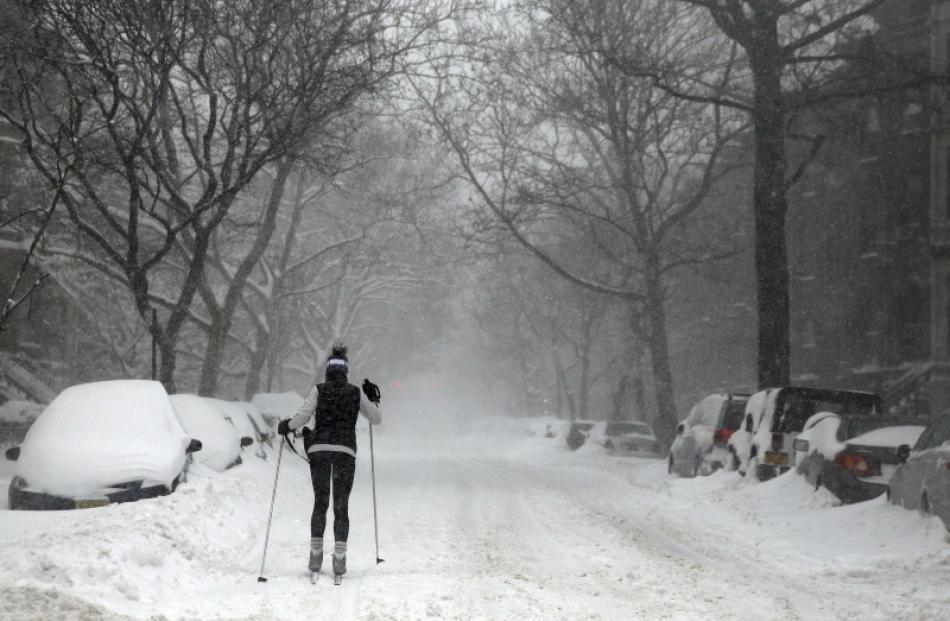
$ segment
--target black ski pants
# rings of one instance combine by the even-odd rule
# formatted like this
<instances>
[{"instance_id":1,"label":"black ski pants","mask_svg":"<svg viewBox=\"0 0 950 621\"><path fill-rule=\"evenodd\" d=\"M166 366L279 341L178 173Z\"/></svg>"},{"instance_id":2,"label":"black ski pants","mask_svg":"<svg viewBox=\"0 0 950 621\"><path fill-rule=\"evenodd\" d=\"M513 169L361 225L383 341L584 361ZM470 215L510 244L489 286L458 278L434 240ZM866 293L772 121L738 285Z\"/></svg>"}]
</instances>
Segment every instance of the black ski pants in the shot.
<instances>
[{"instance_id":1,"label":"black ski pants","mask_svg":"<svg viewBox=\"0 0 950 621\"><path fill-rule=\"evenodd\" d=\"M336 542L347 542L349 527L348 502L355 475L355 458L347 453L332 451L318 451L309 454L310 467L314 497L314 506L311 521L311 538L323 538L325 529L327 512L330 502L332 481L332 490L334 517L334 538Z\"/></svg>"}]
</instances>

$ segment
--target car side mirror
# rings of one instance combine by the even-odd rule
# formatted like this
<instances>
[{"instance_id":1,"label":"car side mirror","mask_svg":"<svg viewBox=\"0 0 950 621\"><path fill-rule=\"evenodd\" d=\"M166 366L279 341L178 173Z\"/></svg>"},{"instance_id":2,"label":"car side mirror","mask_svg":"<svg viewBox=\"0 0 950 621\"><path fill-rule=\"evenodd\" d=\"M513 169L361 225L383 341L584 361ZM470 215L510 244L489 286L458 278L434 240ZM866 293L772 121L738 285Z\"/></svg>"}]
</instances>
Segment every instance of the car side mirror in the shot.
<instances>
[{"instance_id":1,"label":"car side mirror","mask_svg":"<svg viewBox=\"0 0 950 621\"><path fill-rule=\"evenodd\" d=\"M897 448L897 456L898 462L902 464L906 462L910 455L911 451L911 447L905 444L901 445Z\"/></svg>"},{"instance_id":2,"label":"car side mirror","mask_svg":"<svg viewBox=\"0 0 950 621\"><path fill-rule=\"evenodd\" d=\"M676 428L676 434L678 435L682 435L684 431L684 427L685 428L683 423L679 423Z\"/></svg>"},{"instance_id":3,"label":"car side mirror","mask_svg":"<svg viewBox=\"0 0 950 621\"><path fill-rule=\"evenodd\" d=\"M797 451L808 452L810 444L807 440L797 439L793 443L793 449Z\"/></svg>"},{"instance_id":4,"label":"car side mirror","mask_svg":"<svg viewBox=\"0 0 950 621\"><path fill-rule=\"evenodd\" d=\"M197 439L191 439L191 440L186 450L186 453L192 453L197 452L202 450L203 445L201 441Z\"/></svg>"},{"instance_id":5,"label":"car side mirror","mask_svg":"<svg viewBox=\"0 0 950 621\"><path fill-rule=\"evenodd\" d=\"M241 447L247 447L253 444L253 439L248 436L244 436L240 438L240 443Z\"/></svg>"},{"instance_id":6,"label":"car side mirror","mask_svg":"<svg viewBox=\"0 0 950 621\"><path fill-rule=\"evenodd\" d=\"M6 450L5 455L7 460L13 461L17 461L19 457L20 453L20 446L16 446L10 448Z\"/></svg>"}]
</instances>

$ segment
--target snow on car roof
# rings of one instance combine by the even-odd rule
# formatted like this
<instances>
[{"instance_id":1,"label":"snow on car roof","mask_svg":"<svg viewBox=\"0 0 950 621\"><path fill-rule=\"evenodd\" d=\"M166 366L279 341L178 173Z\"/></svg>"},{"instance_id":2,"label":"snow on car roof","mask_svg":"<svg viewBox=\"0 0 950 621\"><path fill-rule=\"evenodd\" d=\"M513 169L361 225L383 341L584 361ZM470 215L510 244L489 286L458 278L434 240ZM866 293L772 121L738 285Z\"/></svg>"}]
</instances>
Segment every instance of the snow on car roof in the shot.
<instances>
[{"instance_id":1,"label":"snow on car roof","mask_svg":"<svg viewBox=\"0 0 950 621\"><path fill-rule=\"evenodd\" d=\"M169 486L184 466L189 438L177 418L162 384L145 380L115 380L77 385L65 389L44 409L25 436L14 474L24 478L31 490L72 497L94 494L117 483L142 480L148 485L160 483Z\"/></svg>"},{"instance_id":2,"label":"snow on car roof","mask_svg":"<svg viewBox=\"0 0 950 621\"><path fill-rule=\"evenodd\" d=\"M926 427L918 425L903 425L899 426L882 427L847 440L847 444L856 445L882 447L897 447L901 445L906 445L913 446Z\"/></svg>"}]
</instances>

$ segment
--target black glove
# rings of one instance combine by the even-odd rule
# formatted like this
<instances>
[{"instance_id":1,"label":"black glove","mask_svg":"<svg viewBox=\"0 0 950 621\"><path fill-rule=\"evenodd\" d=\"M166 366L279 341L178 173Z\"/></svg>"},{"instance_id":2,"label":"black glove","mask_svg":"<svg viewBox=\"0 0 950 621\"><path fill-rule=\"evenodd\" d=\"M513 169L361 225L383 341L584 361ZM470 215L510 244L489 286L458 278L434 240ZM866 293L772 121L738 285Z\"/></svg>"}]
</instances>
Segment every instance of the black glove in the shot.
<instances>
[{"instance_id":1,"label":"black glove","mask_svg":"<svg viewBox=\"0 0 950 621\"><path fill-rule=\"evenodd\" d=\"M364 393L368 400L377 405L379 405L381 398L381 393L379 387L368 379L364 379L362 386L363 393Z\"/></svg>"},{"instance_id":2,"label":"black glove","mask_svg":"<svg viewBox=\"0 0 950 621\"><path fill-rule=\"evenodd\" d=\"M277 429L278 434L283 435L287 435L293 431L289 428L290 419L284 419L279 422Z\"/></svg>"}]
</instances>

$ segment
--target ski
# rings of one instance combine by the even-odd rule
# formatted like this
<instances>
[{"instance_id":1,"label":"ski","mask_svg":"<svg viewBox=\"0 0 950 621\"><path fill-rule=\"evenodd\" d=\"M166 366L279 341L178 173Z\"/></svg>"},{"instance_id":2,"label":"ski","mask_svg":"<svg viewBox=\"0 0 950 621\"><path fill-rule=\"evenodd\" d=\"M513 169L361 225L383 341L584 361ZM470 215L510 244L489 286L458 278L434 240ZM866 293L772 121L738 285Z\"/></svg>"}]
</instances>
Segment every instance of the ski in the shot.
<instances>
[{"instance_id":1,"label":"ski","mask_svg":"<svg viewBox=\"0 0 950 621\"><path fill-rule=\"evenodd\" d=\"M334 585L338 586L342 584L343 576L342 574L335 574L334 579Z\"/></svg>"}]
</instances>

